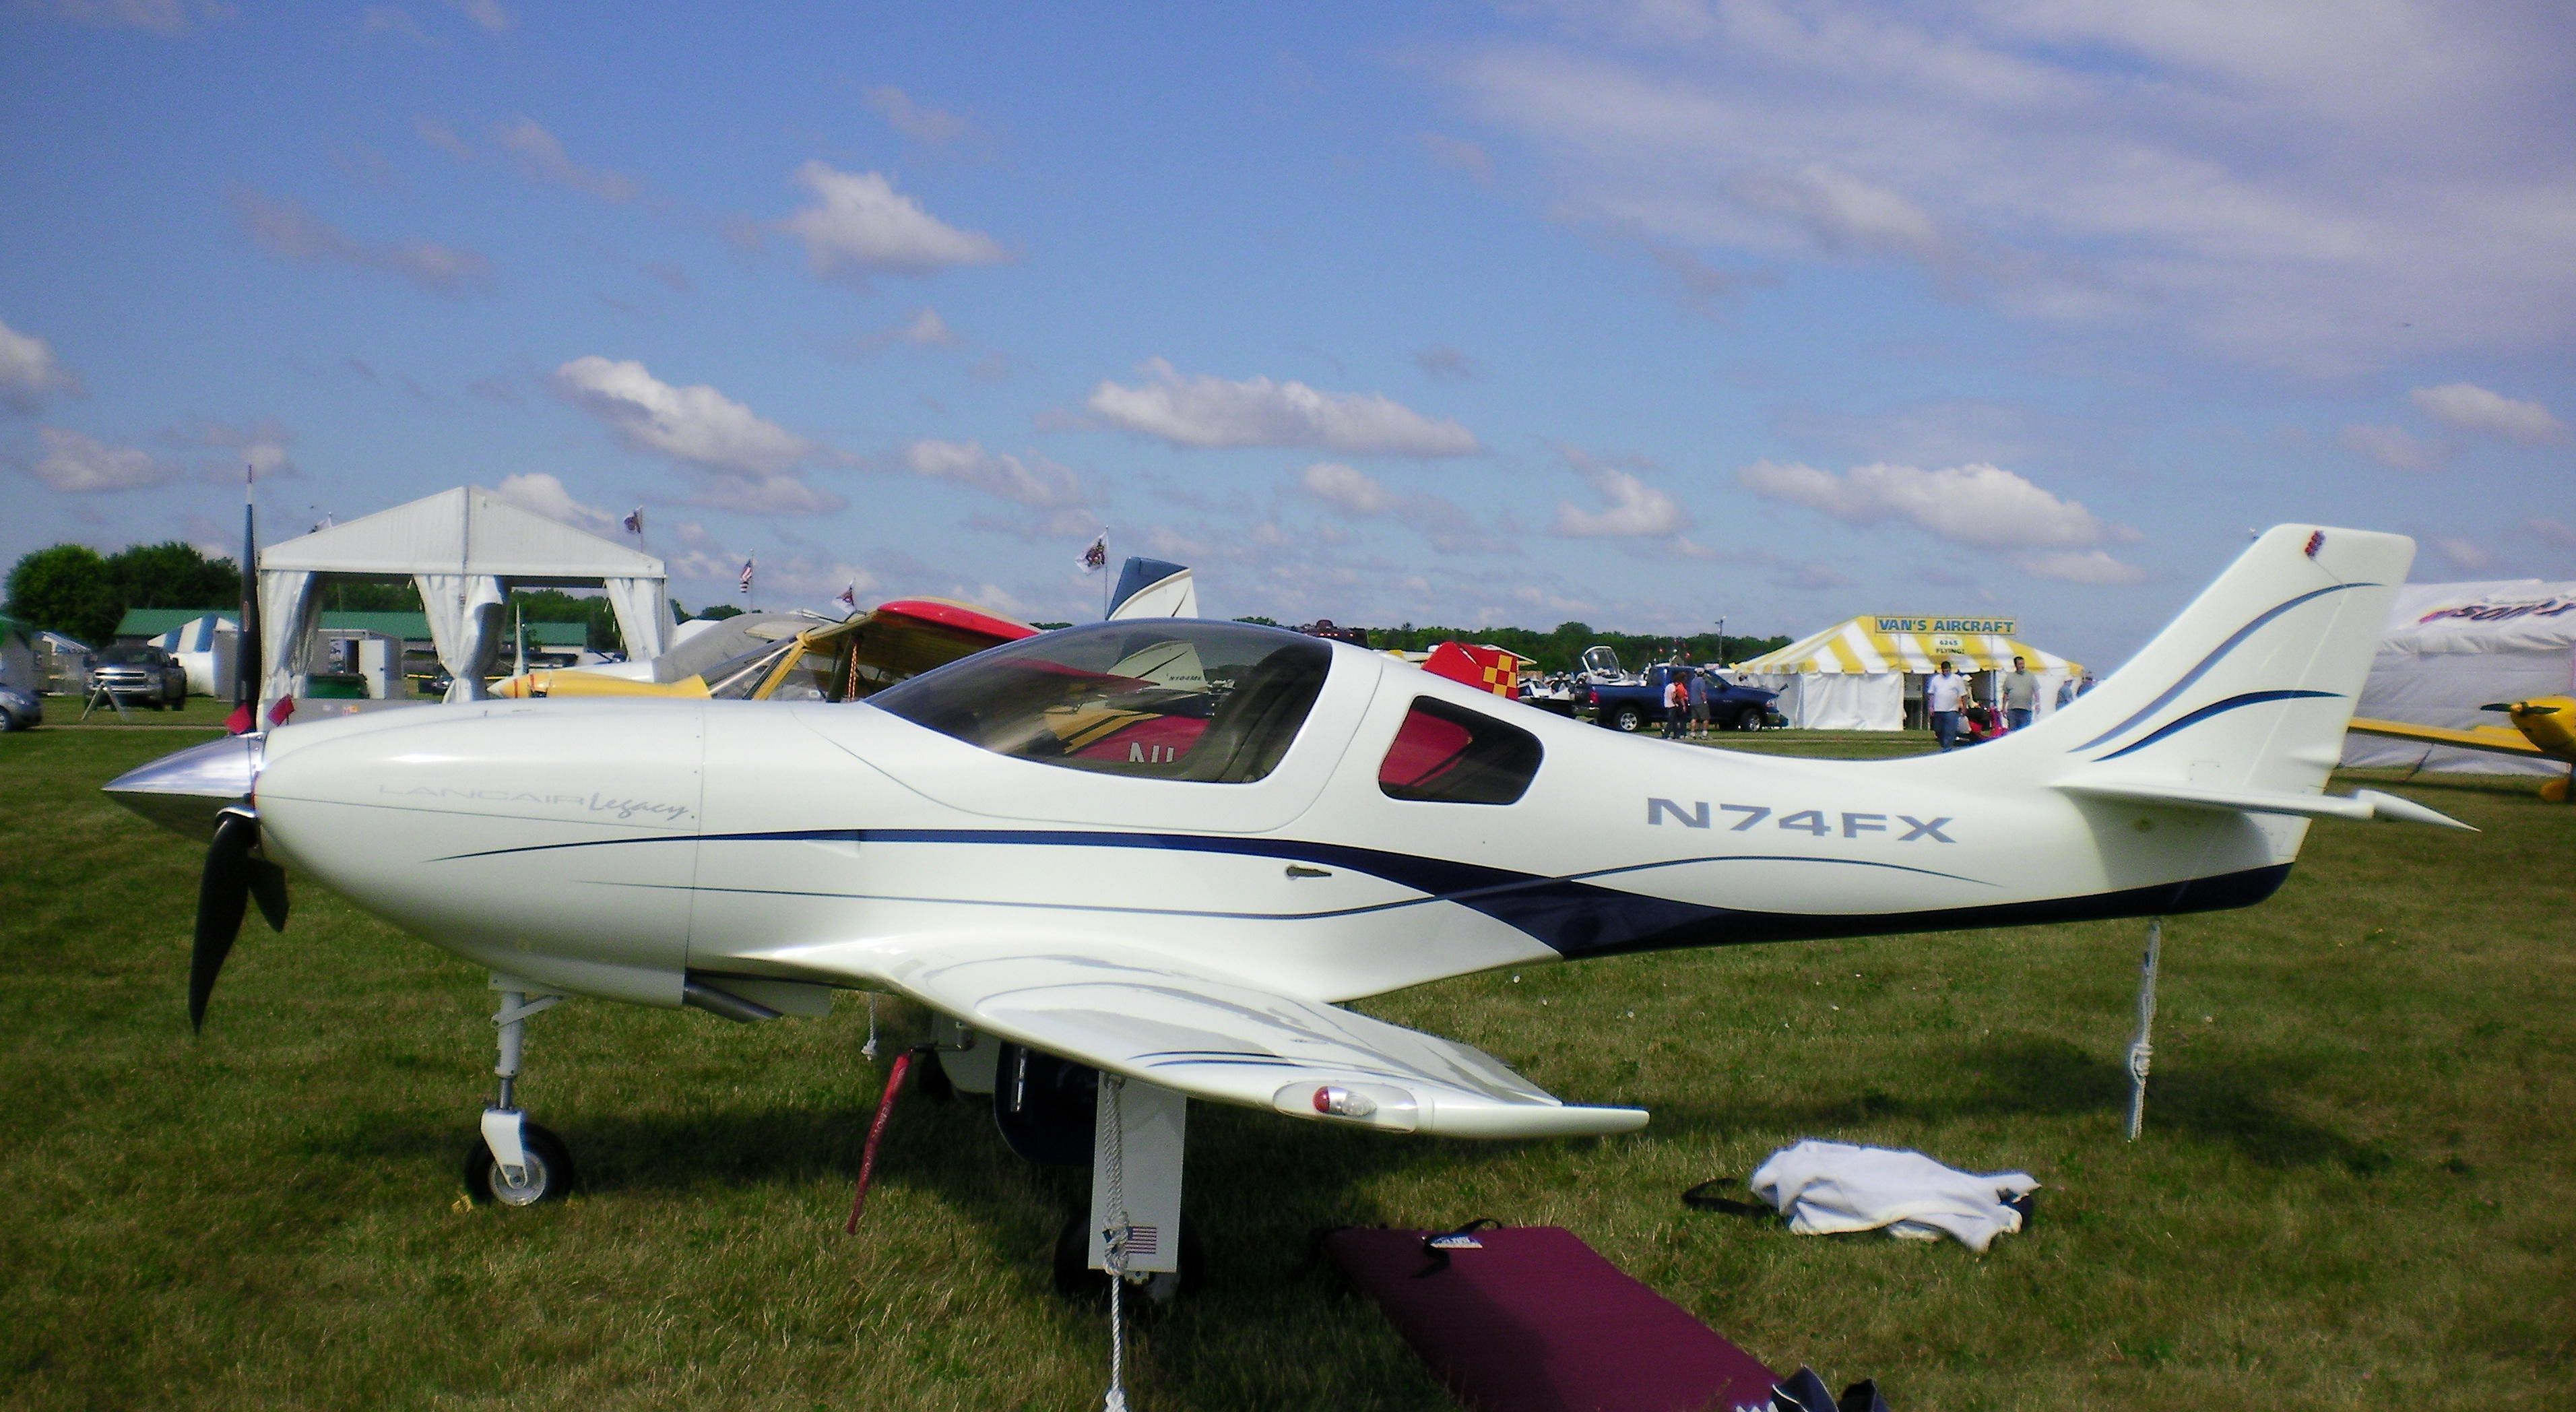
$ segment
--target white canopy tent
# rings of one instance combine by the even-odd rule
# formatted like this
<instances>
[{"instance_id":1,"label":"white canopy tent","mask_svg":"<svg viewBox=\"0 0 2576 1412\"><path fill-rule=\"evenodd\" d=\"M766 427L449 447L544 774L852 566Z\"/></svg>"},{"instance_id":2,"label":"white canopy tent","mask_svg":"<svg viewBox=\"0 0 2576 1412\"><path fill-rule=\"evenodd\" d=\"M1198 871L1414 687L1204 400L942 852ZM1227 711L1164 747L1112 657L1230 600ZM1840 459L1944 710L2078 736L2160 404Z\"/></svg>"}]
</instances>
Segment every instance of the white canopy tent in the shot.
<instances>
[{"instance_id":1,"label":"white canopy tent","mask_svg":"<svg viewBox=\"0 0 2576 1412\"><path fill-rule=\"evenodd\" d=\"M267 547L259 552L259 589L264 672L262 702L303 692L318 606L316 576L409 577L418 585L439 659L453 677L447 700L478 699L503 637L499 613L511 587L603 586L612 605L631 660L649 660L665 651L673 633L664 561L612 540L557 522L479 487L460 487Z\"/></svg>"},{"instance_id":2,"label":"white canopy tent","mask_svg":"<svg viewBox=\"0 0 2576 1412\"><path fill-rule=\"evenodd\" d=\"M2576 582L2525 580L2406 585L2400 588L2355 715L2452 729L2506 724L2502 716L2477 709L2484 704L2576 692ZM2566 770L2561 762L2455 749L2355 733L2345 736L2342 764L2357 767L2414 767L2436 772L2553 775Z\"/></svg>"},{"instance_id":3,"label":"white canopy tent","mask_svg":"<svg viewBox=\"0 0 2576 1412\"><path fill-rule=\"evenodd\" d=\"M1862 615L1840 622L1780 649L1736 665L1732 673L1779 694L1776 706L1795 728L1894 731L1904 727L1907 699L1921 694L1919 682L1910 691L1906 679L1929 677L1942 659L1979 681L1980 700L1994 695L1995 679L2018 656L2040 681L2034 716L2051 714L2060 685L2081 673L2081 665L2018 640L2015 619Z\"/></svg>"}]
</instances>

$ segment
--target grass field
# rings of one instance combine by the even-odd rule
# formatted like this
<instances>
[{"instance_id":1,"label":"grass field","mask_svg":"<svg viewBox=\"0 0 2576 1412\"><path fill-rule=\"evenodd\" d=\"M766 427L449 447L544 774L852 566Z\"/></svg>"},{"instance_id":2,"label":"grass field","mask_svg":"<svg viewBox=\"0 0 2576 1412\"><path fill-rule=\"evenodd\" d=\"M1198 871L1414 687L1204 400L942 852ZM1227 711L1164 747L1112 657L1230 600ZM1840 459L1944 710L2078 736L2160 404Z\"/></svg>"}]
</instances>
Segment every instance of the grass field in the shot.
<instances>
[{"instance_id":1,"label":"grass field","mask_svg":"<svg viewBox=\"0 0 2576 1412\"><path fill-rule=\"evenodd\" d=\"M2289 886L2264 907L2170 925L2148 1135L2133 1147L2120 1134L2139 923L2098 924L1635 957L1463 979L1369 1002L1371 1012L1482 1045L1562 1096L1653 1109L1640 1136L1518 1145L1379 1138L1194 1106L1187 1209L1212 1258L1210 1287L1137 1327L1130 1392L1139 1409L1447 1407L1379 1315L1310 1261L1310 1232L1332 1224L1560 1223L1769 1362L1879 1380L1897 1409L2505 1408L2563 1405L2576 1357L2576 979L2567 867L2576 811L2540 804L2525 784L2415 781L2404 790L2487 831L2320 824ZM860 1059L865 1009L850 996L831 1019L739 1028L699 1014L571 1003L531 1023L526 1104L571 1143L588 1187L572 1204L520 1212L465 1204L458 1171L491 1080L483 975L303 884L287 934L248 929L198 1039L181 1004L199 848L128 817L96 791L107 777L197 737L167 730L51 728L0 743L0 1214L0 1403L15 1407L662 1407L1075 1408L1096 1404L1107 1360L1103 1318L1049 1292L1046 1250L1079 1185L1010 1158L977 1104L905 1102L859 1237L838 1232L882 1068ZM1807 1135L1909 1146L1966 1168L2027 1168L2044 1182L2033 1227L1978 1259L1954 1244L1792 1237L1773 1224L1684 1210L1676 1193ZM1920 741L1776 735L1728 745L1830 753L1919 748ZM920 1012L888 1005L894 1035L918 1031Z\"/></svg>"}]
</instances>

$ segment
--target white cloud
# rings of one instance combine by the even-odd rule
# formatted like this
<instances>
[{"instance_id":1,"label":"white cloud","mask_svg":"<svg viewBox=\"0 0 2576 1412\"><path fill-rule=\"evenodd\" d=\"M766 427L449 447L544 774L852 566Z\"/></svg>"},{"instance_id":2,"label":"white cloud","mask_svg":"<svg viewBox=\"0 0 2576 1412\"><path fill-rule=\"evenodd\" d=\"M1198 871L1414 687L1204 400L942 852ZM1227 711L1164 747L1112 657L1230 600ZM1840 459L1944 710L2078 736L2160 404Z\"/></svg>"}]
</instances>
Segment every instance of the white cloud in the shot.
<instances>
[{"instance_id":1,"label":"white cloud","mask_svg":"<svg viewBox=\"0 0 2576 1412\"><path fill-rule=\"evenodd\" d=\"M668 455L706 474L697 503L753 513L784 514L824 512L840 508L846 502L808 486L792 472L818 451L814 444L761 417L707 384L681 387L658 381L642 363L589 355L560 366L552 377L557 392L607 425L629 447Z\"/></svg>"},{"instance_id":2,"label":"white cloud","mask_svg":"<svg viewBox=\"0 0 2576 1412\"><path fill-rule=\"evenodd\" d=\"M926 307L919 310L912 319L896 332L900 341L918 347L950 347L961 341L936 309Z\"/></svg>"},{"instance_id":3,"label":"white cloud","mask_svg":"<svg viewBox=\"0 0 2576 1412\"><path fill-rule=\"evenodd\" d=\"M100 27L142 30L168 37L183 34L191 27L187 0L27 0L20 8L32 13L57 20Z\"/></svg>"},{"instance_id":4,"label":"white cloud","mask_svg":"<svg viewBox=\"0 0 2576 1412\"><path fill-rule=\"evenodd\" d=\"M1430 457L1467 455L1480 449L1474 434L1455 421L1428 417L1379 394L1323 392L1297 381L1277 382L1263 376L1234 382L1206 375L1182 377L1167 361L1157 358L1140 366L1147 380L1133 387L1103 380L1086 399L1087 409L1107 423L1183 447L1317 447L1352 454L1382 454Z\"/></svg>"},{"instance_id":5,"label":"white cloud","mask_svg":"<svg viewBox=\"0 0 2576 1412\"><path fill-rule=\"evenodd\" d=\"M1605 504L1599 510L1586 510L1562 500L1557 504L1551 529L1556 535L1572 537L1677 537L1692 526L1692 517L1669 493L1649 485L1634 474L1569 448L1563 449L1566 459L1590 484Z\"/></svg>"},{"instance_id":6,"label":"white cloud","mask_svg":"<svg viewBox=\"0 0 2576 1412\"><path fill-rule=\"evenodd\" d=\"M449 7L486 32L496 34L507 32L515 26L515 17L497 0L447 0Z\"/></svg>"},{"instance_id":7,"label":"white cloud","mask_svg":"<svg viewBox=\"0 0 2576 1412\"><path fill-rule=\"evenodd\" d=\"M2440 449L2423 442L2400 427L2384 425L2354 424L2344 428L2340 440L2347 449L2369 457L2393 469L2421 472L2437 469L2443 459Z\"/></svg>"},{"instance_id":8,"label":"white cloud","mask_svg":"<svg viewBox=\"0 0 2576 1412\"><path fill-rule=\"evenodd\" d=\"M2497 559L2493 554L2473 541L2457 536L2440 536L2432 541L2438 551L2457 571L2473 573L2489 572L2497 567Z\"/></svg>"},{"instance_id":9,"label":"white cloud","mask_svg":"<svg viewBox=\"0 0 2576 1412\"><path fill-rule=\"evenodd\" d=\"M2037 549L2082 549L2115 536L2115 531L2078 503L2060 499L2015 473L1984 463L1931 470L1881 463L1859 466L1842 475L1801 464L1781 464L1765 460L1739 469L1738 483L1761 497L1803 505L1850 524L1869 524L1896 517L1944 539L1971 546Z\"/></svg>"},{"instance_id":10,"label":"white cloud","mask_svg":"<svg viewBox=\"0 0 2576 1412\"><path fill-rule=\"evenodd\" d=\"M545 517L595 533L612 537L623 536L623 516L613 511L589 505L576 499L559 478L549 473L533 472L507 476L494 490L499 496Z\"/></svg>"},{"instance_id":11,"label":"white cloud","mask_svg":"<svg viewBox=\"0 0 2576 1412\"><path fill-rule=\"evenodd\" d=\"M452 295L487 289L491 281L490 262L476 251L427 242L378 243L359 240L327 224L295 201L271 199L245 186L230 193L237 217L258 248L280 258L304 264L338 264L395 275L429 292Z\"/></svg>"},{"instance_id":12,"label":"white cloud","mask_svg":"<svg viewBox=\"0 0 2576 1412\"><path fill-rule=\"evenodd\" d=\"M1085 491L1069 469L1040 457L1025 458L990 452L977 443L922 439L909 444L900 455L901 462L915 474L969 486L1022 505L1040 509L1066 509L1082 505Z\"/></svg>"},{"instance_id":13,"label":"white cloud","mask_svg":"<svg viewBox=\"0 0 2576 1412\"><path fill-rule=\"evenodd\" d=\"M565 186L611 202L628 202L640 194L641 186L632 179L612 170L585 167L572 161L556 136L530 118L523 116L510 123L496 123L491 130L494 142L513 156L522 173L532 179Z\"/></svg>"},{"instance_id":14,"label":"white cloud","mask_svg":"<svg viewBox=\"0 0 2576 1412\"><path fill-rule=\"evenodd\" d=\"M875 272L922 276L947 267L998 264L1011 258L1009 250L988 235L951 226L926 212L916 199L897 192L888 178L877 172L845 173L819 161L809 161L797 170L796 180L814 194L819 204L791 216L781 227L804 244L817 275L862 278Z\"/></svg>"},{"instance_id":15,"label":"white cloud","mask_svg":"<svg viewBox=\"0 0 2576 1412\"><path fill-rule=\"evenodd\" d=\"M2176 1L1908 6L1862 0L1650 0L1633 5L1524 7L1524 30L1460 46L1443 68L1470 117L1529 151L1539 196L1551 208L1680 243L1797 258L1876 253L1933 267L1948 294L1978 297L2022 318L2157 326L2252 361L2353 368L2445 348L2549 347L2576 316L2576 96L2563 59L2576 35L2564 6L2445 7L2434 0L2381 0L2332 10Z\"/></svg>"},{"instance_id":16,"label":"white cloud","mask_svg":"<svg viewBox=\"0 0 2576 1412\"><path fill-rule=\"evenodd\" d=\"M2414 389L2409 396L2415 406L2444 423L2467 430L2485 432L2519 441L2539 442L2563 435L2567 428L2539 402L2513 399L2473 384L2462 382Z\"/></svg>"},{"instance_id":17,"label":"white cloud","mask_svg":"<svg viewBox=\"0 0 2576 1412\"><path fill-rule=\"evenodd\" d=\"M1886 249L1922 255L1939 253L1945 242L1932 216L1900 193L1855 178L1821 163L1813 163L1793 174L1759 174L1746 178L1741 187L1743 197L1754 205L1786 215L1806 227L1824 248Z\"/></svg>"},{"instance_id":18,"label":"white cloud","mask_svg":"<svg viewBox=\"0 0 2576 1412\"><path fill-rule=\"evenodd\" d=\"M1434 345L1415 351L1414 360L1425 376L1437 382L1463 382L1476 380L1479 371L1475 360L1464 351L1448 345Z\"/></svg>"},{"instance_id":19,"label":"white cloud","mask_svg":"<svg viewBox=\"0 0 2576 1412\"><path fill-rule=\"evenodd\" d=\"M962 116L916 100L899 87L887 85L870 88L865 95L866 105L904 136L931 146L946 147L980 138L981 134L976 125Z\"/></svg>"},{"instance_id":20,"label":"white cloud","mask_svg":"<svg viewBox=\"0 0 2576 1412\"><path fill-rule=\"evenodd\" d=\"M413 131L424 142L459 160L470 160L474 154L471 147L446 124L423 115L414 117Z\"/></svg>"},{"instance_id":21,"label":"white cloud","mask_svg":"<svg viewBox=\"0 0 2576 1412\"><path fill-rule=\"evenodd\" d=\"M2531 517L2525 523L2525 529L2545 542L2561 548L2576 548L2576 528L2559 519L2548 517Z\"/></svg>"},{"instance_id":22,"label":"white cloud","mask_svg":"<svg viewBox=\"0 0 2576 1412\"><path fill-rule=\"evenodd\" d=\"M1493 166L1490 156L1482 146L1474 142L1435 132L1420 133L1418 139L1427 157L1437 165L1466 174L1480 184L1490 184L1493 176Z\"/></svg>"},{"instance_id":23,"label":"white cloud","mask_svg":"<svg viewBox=\"0 0 2576 1412\"><path fill-rule=\"evenodd\" d=\"M1395 507L1396 499L1380 482L1348 464L1321 462L1308 466L1299 479L1300 488L1306 493L1354 515L1369 516L1383 513Z\"/></svg>"},{"instance_id":24,"label":"white cloud","mask_svg":"<svg viewBox=\"0 0 2576 1412\"><path fill-rule=\"evenodd\" d=\"M361 31L370 34L392 34L418 43L427 44L432 42L426 32L409 13L395 6L383 5L370 5L361 10Z\"/></svg>"},{"instance_id":25,"label":"white cloud","mask_svg":"<svg viewBox=\"0 0 2576 1412\"><path fill-rule=\"evenodd\" d=\"M79 380L62 366L49 343L40 337L23 333L0 321L0 406L31 416L41 410L46 394L60 392L78 396L81 390Z\"/></svg>"},{"instance_id":26,"label":"white cloud","mask_svg":"<svg viewBox=\"0 0 2576 1412\"><path fill-rule=\"evenodd\" d=\"M2022 556L2019 562L2025 570L2036 577L2081 584L2122 584L2140 582L2149 576L2146 570L2117 559L2102 549L2083 551L2068 550Z\"/></svg>"},{"instance_id":27,"label":"white cloud","mask_svg":"<svg viewBox=\"0 0 2576 1412\"><path fill-rule=\"evenodd\" d=\"M86 494L147 488L166 484L177 477L176 469L138 448L109 446L82 434L44 426L38 430L45 454L22 468L53 489L67 493Z\"/></svg>"},{"instance_id":28,"label":"white cloud","mask_svg":"<svg viewBox=\"0 0 2576 1412\"><path fill-rule=\"evenodd\" d=\"M299 477L302 473L290 455L297 434L273 419L244 425L201 419L169 430L161 438L171 446L222 453L206 457L200 473L222 484L238 484L243 466L252 468L260 481Z\"/></svg>"}]
</instances>

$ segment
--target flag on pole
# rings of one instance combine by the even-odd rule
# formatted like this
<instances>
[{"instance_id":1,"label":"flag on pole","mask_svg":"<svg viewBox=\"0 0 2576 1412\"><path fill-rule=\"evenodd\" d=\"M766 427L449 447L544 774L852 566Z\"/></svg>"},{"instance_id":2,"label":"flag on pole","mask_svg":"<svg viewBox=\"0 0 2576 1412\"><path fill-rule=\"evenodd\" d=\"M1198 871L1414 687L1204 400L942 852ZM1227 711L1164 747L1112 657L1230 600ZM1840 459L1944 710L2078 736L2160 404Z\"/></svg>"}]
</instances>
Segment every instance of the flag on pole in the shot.
<instances>
[{"instance_id":1,"label":"flag on pole","mask_svg":"<svg viewBox=\"0 0 2576 1412\"><path fill-rule=\"evenodd\" d=\"M855 611L855 582L853 581L837 596L836 600L846 610Z\"/></svg>"},{"instance_id":2,"label":"flag on pole","mask_svg":"<svg viewBox=\"0 0 2576 1412\"><path fill-rule=\"evenodd\" d=\"M755 570L756 556L746 560L739 577L740 591L747 596L752 592Z\"/></svg>"},{"instance_id":3,"label":"flag on pole","mask_svg":"<svg viewBox=\"0 0 2576 1412\"><path fill-rule=\"evenodd\" d=\"M640 536L644 533L644 512L642 506L637 506L623 521L624 528L628 533Z\"/></svg>"},{"instance_id":4,"label":"flag on pole","mask_svg":"<svg viewBox=\"0 0 2576 1412\"><path fill-rule=\"evenodd\" d=\"M1104 568L1108 558L1105 531L1092 543L1080 558L1080 566L1085 574L1098 572Z\"/></svg>"}]
</instances>

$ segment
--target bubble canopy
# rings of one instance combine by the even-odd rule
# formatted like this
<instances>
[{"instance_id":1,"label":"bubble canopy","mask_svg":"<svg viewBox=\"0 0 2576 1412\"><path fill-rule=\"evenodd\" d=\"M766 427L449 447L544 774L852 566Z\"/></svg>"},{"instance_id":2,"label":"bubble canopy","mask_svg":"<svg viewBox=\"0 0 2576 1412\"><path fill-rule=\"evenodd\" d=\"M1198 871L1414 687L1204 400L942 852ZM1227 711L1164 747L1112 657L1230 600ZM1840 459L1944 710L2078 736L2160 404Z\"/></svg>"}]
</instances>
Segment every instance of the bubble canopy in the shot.
<instances>
[{"instance_id":1,"label":"bubble canopy","mask_svg":"<svg viewBox=\"0 0 2576 1412\"><path fill-rule=\"evenodd\" d=\"M1104 623L1051 632L979 653L879 692L866 704L997 754L1067 768L1146 778L1213 783L1249 783L1269 776L1304 725L1331 667L1331 649L1316 639L1275 629L1222 622L1154 620Z\"/></svg>"}]
</instances>

